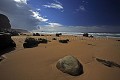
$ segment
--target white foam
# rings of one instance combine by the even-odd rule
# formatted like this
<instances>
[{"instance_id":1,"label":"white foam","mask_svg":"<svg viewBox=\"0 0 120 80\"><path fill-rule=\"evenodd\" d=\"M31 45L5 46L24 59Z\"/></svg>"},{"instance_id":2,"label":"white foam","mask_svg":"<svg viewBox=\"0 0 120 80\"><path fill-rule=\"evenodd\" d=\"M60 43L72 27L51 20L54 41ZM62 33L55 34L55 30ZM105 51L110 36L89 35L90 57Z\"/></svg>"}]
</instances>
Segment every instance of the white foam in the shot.
<instances>
[{"instance_id":1,"label":"white foam","mask_svg":"<svg viewBox=\"0 0 120 80\"><path fill-rule=\"evenodd\" d=\"M96 37L100 37L113 38L120 38L120 33L90 33L88 34L92 35ZM34 33L47 34L51 34L62 33L64 35L70 35L81 36L85 33L79 32L36 32Z\"/></svg>"}]
</instances>

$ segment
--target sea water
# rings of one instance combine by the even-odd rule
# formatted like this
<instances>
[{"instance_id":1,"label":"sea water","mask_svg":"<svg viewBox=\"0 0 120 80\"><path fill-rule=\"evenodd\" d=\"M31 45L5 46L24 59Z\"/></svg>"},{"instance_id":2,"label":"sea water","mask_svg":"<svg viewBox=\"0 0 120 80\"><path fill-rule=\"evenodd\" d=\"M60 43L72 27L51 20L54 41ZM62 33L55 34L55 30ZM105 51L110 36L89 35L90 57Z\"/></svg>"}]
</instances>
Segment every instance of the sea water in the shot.
<instances>
[{"instance_id":1,"label":"sea water","mask_svg":"<svg viewBox=\"0 0 120 80\"><path fill-rule=\"evenodd\" d=\"M93 33L88 33L89 35L93 35L95 37L103 37L106 38L104 37L109 38L120 38L120 33L103 33L91 32ZM51 34L62 33L62 35L70 35L81 36L85 33L79 32L36 32L34 33L47 34Z\"/></svg>"}]
</instances>

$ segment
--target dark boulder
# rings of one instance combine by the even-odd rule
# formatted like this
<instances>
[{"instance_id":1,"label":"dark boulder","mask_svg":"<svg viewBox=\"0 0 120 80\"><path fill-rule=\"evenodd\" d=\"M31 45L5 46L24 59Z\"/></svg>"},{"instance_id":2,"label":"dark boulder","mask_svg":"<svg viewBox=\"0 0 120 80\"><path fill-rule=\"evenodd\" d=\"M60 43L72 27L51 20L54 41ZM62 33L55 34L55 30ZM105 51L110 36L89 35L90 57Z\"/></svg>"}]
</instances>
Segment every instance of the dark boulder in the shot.
<instances>
[{"instance_id":1,"label":"dark boulder","mask_svg":"<svg viewBox=\"0 0 120 80\"><path fill-rule=\"evenodd\" d=\"M63 58L58 60L57 64L56 65L57 69L58 69L63 72L69 74L73 76L77 76L83 74L83 66L82 65L75 57L71 56L66 56Z\"/></svg>"},{"instance_id":2,"label":"dark boulder","mask_svg":"<svg viewBox=\"0 0 120 80\"><path fill-rule=\"evenodd\" d=\"M36 33L36 36L40 36L40 34L38 33Z\"/></svg>"},{"instance_id":3,"label":"dark boulder","mask_svg":"<svg viewBox=\"0 0 120 80\"><path fill-rule=\"evenodd\" d=\"M48 43L48 40L46 39L38 38L38 43Z\"/></svg>"},{"instance_id":4,"label":"dark boulder","mask_svg":"<svg viewBox=\"0 0 120 80\"><path fill-rule=\"evenodd\" d=\"M52 38L52 40L58 40L56 38Z\"/></svg>"},{"instance_id":5,"label":"dark boulder","mask_svg":"<svg viewBox=\"0 0 120 80\"><path fill-rule=\"evenodd\" d=\"M116 40L116 41L120 41L120 40Z\"/></svg>"},{"instance_id":6,"label":"dark boulder","mask_svg":"<svg viewBox=\"0 0 120 80\"><path fill-rule=\"evenodd\" d=\"M16 46L15 42L11 39L11 35L8 33L0 33L0 52L5 50L9 48L15 48Z\"/></svg>"},{"instance_id":7,"label":"dark boulder","mask_svg":"<svg viewBox=\"0 0 120 80\"><path fill-rule=\"evenodd\" d=\"M63 34L61 33L56 33L56 36L58 37Z\"/></svg>"},{"instance_id":8,"label":"dark boulder","mask_svg":"<svg viewBox=\"0 0 120 80\"><path fill-rule=\"evenodd\" d=\"M40 34L38 33L33 33L33 36L40 36Z\"/></svg>"},{"instance_id":9,"label":"dark boulder","mask_svg":"<svg viewBox=\"0 0 120 80\"><path fill-rule=\"evenodd\" d=\"M25 48L30 48L38 46L38 41L36 39L29 37L30 38L26 38L24 43L23 46Z\"/></svg>"},{"instance_id":10,"label":"dark boulder","mask_svg":"<svg viewBox=\"0 0 120 80\"><path fill-rule=\"evenodd\" d=\"M69 41L71 40L67 39L65 40Z\"/></svg>"},{"instance_id":11,"label":"dark boulder","mask_svg":"<svg viewBox=\"0 0 120 80\"><path fill-rule=\"evenodd\" d=\"M59 40L60 43L68 43L69 41L69 39L65 39L67 40Z\"/></svg>"},{"instance_id":12,"label":"dark boulder","mask_svg":"<svg viewBox=\"0 0 120 80\"><path fill-rule=\"evenodd\" d=\"M33 36L36 36L36 33L33 33Z\"/></svg>"},{"instance_id":13,"label":"dark boulder","mask_svg":"<svg viewBox=\"0 0 120 80\"><path fill-rule=\"evenodd\" d=\"M84 33L83 35L84 37L88 37L90 35L88 33Z\"/></svg>"},{"instance_id":14,"label":"dark boulder","mask_svg":"<svg viewBox=\"0 0 120 80\"><path fill-rule=\"evenodd\" d=\"M91 35L88 37L92 38L95 36Z\"/></svg>"},{"instance_id":15,"label":"dark boulder","mask_svg":"<svg viewBox=\"0 0 120 80\"><path fill-rule=\"evenodd\" d=\"M0 14L0 31L6 31L10 29L11 29L10 21L9 21L8 17L2 14Z\"/></svg>"}]
</instances>

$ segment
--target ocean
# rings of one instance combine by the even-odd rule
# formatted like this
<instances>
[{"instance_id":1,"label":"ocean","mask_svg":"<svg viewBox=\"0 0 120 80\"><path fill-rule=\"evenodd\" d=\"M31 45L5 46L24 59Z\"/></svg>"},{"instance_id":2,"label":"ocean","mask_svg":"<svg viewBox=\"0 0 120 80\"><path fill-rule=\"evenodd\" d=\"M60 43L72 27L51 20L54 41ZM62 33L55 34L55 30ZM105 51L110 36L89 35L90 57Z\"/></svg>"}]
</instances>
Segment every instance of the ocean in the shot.
<instances>
[{"instance_id":1,"label":"ocean","mask_svg":"<svg viewBox=\"0 0 120 80\"><path fill-rule=\"evenodd\" d=\"M94 37L98 37L111 38L120 38L120 33L103 33L99 32L101 33L91 32L93 33L88 33L89 35L93 35ZM47 34L51 34L62 33L62 35L70 35L81 36L85 33L79 32L34 32L34 33Z\"/></svg>"}]
</instances>

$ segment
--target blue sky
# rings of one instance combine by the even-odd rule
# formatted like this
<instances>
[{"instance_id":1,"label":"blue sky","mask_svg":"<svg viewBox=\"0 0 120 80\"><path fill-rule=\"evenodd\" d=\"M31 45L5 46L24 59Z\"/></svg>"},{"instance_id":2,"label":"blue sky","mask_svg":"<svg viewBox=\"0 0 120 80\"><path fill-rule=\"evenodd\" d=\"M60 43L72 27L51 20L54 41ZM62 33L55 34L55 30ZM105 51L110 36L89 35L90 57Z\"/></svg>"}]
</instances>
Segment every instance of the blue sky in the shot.
<instances>
[{"instance_id":1,"label":"blue sky","mask_svg":"<svg viewBox=\"0 0 120 80\"><path fill-rule=\"evenodd\" d=\"M120 32L120 0L1 0L0 3L0 13L6 14L9 18L11 20L11 24L13 27L14 28L23 28L28 30L45 31L70 31L89 32ZM14 12L14 16L13 14Z\"/></svg>"},{"instance_id":2,"label":"blue sky","mask_svg":"<svg viewBox=\"0 0 120 80\"><path fill-rule=\"evenodd\" d=\"M97 25L120 25L120 1L110 0L68 0L70 1L66 0L58 0L60 1L54 0L29 0L29 4L35 8L36 8L40 9L40 13L44 16L48 16L46 17L48 18L50 22L56 22L60 23L64 25L71 26L76 26L80 25L84 26ZM48 6L53 6L51 5L52 3L56 4L57 6L57 4L62 6L63 8L58 9L58 8L49 7L45 7L45 5ZM58 2L60 3L57 3Z\"/></svg>"}]
</instances>

